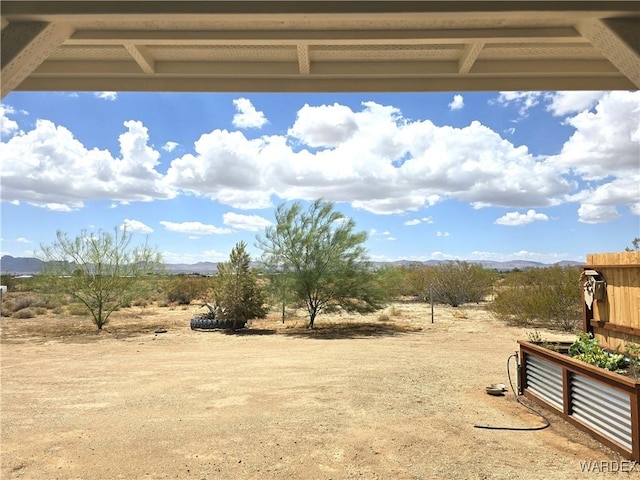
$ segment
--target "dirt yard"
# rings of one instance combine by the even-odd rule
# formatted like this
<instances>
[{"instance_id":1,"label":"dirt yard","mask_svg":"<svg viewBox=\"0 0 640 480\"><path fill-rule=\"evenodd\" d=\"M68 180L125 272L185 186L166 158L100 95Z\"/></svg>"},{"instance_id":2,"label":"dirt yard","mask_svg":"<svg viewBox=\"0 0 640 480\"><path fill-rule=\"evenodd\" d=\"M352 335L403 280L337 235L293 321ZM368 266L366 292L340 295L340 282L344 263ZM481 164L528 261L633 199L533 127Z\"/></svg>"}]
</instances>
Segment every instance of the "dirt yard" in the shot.
<instances>
[{"instance_id":1,"label":"dirt yard","mask_svg":"<svg viewBox=\"0 0 640 480\"><path fill-rule=\"evenodd\" d=\"M457 308L437 307L432 325L429 304L399 303L386 311L389 317L320 316L315 331L306 330L303 319L288 319L284 325L276 318L253 322L248 329L235 334L190 331L189 320L200 308L134 308L117 313L102 333L81 317L2 318L1 381L1 479L353 479L559 479L592 478L601 475L581 472L580 462L625 460L553 414L545 411L553 426L541 431L478 430L474 425L529 427L542 425L541 419L517 403L510 391L505 397L488 396L483 389L491 383L508 382L506 361L529 330L504 326L479 307ZM542 332L548 340L574 338ZM167 333L153 333L162 326Z\"/></svg>"}]
</instances>

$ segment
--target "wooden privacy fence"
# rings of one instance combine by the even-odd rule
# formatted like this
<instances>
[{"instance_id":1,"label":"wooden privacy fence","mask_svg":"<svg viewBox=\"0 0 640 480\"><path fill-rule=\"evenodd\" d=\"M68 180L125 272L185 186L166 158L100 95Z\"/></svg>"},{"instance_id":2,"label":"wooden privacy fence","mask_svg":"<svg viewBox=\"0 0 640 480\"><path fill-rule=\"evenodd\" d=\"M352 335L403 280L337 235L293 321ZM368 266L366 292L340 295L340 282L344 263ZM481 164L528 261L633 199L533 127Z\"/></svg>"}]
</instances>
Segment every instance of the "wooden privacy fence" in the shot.
<instances>
[{"instance_id":1,"label":"wooden privacy fence","mask_svg":"<svg viewBox=\"0 0 640 480\"><path fill-rule=\"evenodd\" d=\"M619 347L622 351L627 343L633 343L640 344L640 251L631 251L627 252L592 254L587 254L587 263L583 268L583 273L597 272L599 276L593 276L604 281L604 288L601 299L594 298L590 309L585 301L583 318L584 332L592 332L602 347L613 351ZM588 281L589 275L584 275L584 280Z\"/></svg>"}]
</instances>

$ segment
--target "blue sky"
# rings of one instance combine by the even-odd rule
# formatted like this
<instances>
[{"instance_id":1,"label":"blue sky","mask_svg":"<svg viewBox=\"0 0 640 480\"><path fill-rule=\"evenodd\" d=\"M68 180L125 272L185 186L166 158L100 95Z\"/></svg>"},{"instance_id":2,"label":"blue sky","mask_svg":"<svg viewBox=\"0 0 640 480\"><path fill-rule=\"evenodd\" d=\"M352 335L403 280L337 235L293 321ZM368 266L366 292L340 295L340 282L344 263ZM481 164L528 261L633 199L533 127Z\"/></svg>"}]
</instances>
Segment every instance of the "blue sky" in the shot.
<instances>
[{"instance_id":1,"label":"blue sky","mask_svg":"<svg viewBox=\"0 0 640 480\"><path fill-rule=\"evenodd\" d=\"M12 92L0 104L1 242L1 254L32 257L42 244L54 242L57 229L69 234L126 227L139 243L147 238L170 264L225 260L236 241L245 240L256 258L255 236L273 221L273 209L281 203L322 198L335 202L338 210L355 219L358 229L367 231L369 256L376 261L450 259L507 261L517 259L554 263L561 260L584 261L587 253L625 250L640 233L640 92L464 92L393 94L232 94L84 92L80 93Z\"/></svg>"}]
</instances>

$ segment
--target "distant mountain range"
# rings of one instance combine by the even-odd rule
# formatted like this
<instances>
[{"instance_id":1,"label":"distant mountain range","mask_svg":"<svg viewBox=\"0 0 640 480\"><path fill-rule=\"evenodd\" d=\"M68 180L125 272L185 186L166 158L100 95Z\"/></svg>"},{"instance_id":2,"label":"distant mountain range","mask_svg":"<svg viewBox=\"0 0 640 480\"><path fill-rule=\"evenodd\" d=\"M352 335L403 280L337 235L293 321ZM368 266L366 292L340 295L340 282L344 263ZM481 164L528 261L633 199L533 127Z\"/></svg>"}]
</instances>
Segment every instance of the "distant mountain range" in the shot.
<instances>
[{"instance_id":1,"label":"distant mountain range","mask_svg":"<svg viewBox=\"0 0 640 480\"><path fill-rule=\"evenodd\" d=\"M44 262L36 258L16 257L5 255L0 258L0 271L2 274L21 275L31 275L39 273ZM193 264L166 264L166 270L172 274L195 274L208 275L217 273L217 263L209 262L200 262ZM539 268L547 267L551 265L538 262L520 260L516 260L504 262L488 261L479 261L471 260L469 263L479 264L486 268L501 271L508 271L516 269ZM394 265L399 266L403 265L406 266L417 263L421 263L425 265L433 265L444 263L444 261L432 260L425 262L415 262L404 260L390 262L374 262L376 266ZM554 264L564 266L571 265L576 266L583 264L579 262L569 261L562 261ZM254 262L253 266L259 265Z\"/></svg>"}]
</instances>

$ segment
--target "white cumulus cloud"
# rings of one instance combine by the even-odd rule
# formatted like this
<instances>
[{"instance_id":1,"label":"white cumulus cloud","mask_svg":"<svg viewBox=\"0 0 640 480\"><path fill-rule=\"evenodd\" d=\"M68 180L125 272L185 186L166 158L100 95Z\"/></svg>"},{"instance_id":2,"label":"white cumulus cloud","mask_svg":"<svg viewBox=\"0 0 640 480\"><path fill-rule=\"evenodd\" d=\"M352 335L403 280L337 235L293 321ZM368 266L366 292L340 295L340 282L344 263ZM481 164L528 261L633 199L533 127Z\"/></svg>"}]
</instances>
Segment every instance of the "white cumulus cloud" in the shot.
<instances>
[{"instance_id":1,"label":"white cumulus cloud","mask_svg":"<svg viewBox=\"0 0 640 480\"><path fill-rule=\"evenodd\" d=\"M172 141L167 141L162 147L163 150L168 152L172 152L176 147L180 145L179 143Z\"/></svg>"},{"instance_id":2,"label":"white cumulus cloud","mask_svg":"<svg viewBox=\"0 0 640 480\"><path fill-rule=\"evenodd\" d=\"M463 108L464 106L464 101L462 95L456 94L453 99L448 105L451 111L452 110L458 110Z\"/></svg>"},{"instance_id":3,"label":"white cumulus cloud","mask_svg":"<svg viewBox=\"0 0 640 480\"><path fill-rule=\"evenodd\" d=\"M404 222L404 225L409 226L413 226L418 225L422 223L433 223L433 221L431 217L424 217L419 219L417 218L410 220Z\"/></svg>"},{"instance_id":4,"label":"white cumulus cloud","mask_svg":"<svg viewBox=\"0 0 640 480\"><path fill-rule=\"evenodd\" d=\"M580 202L578 213L579 221L587 223L601 223L615 220L620 217L617 206L627 206L633 214L638 213L640 201L640 114L640 92L613 91L605 93L596 105L593 111L586 109L565 121L575 128L575 132L563 146L559 154L547 160L560 173L573 174L590 183L581 190L568 196L566 200Z\"/></svg>"},{"instance_id":5,"label":"white cumulus cloud","mask_svg":"<svg viewBox=\"0 0 640 480\"><path fill-rule=\"evenodd\" d=\"M0 137L8 136L18 131L19 127L17 122L7 117L10 114L14 114L15 110L13 107L1 104L0 105Z\"/></svg>"},{"instance_id":6,"label":"white cumulus cloud","mask_svg":"<svg viewBox=\"0 0 640 480\"><path fill-rule=\"evenodd\" d=\"M273 224L272 222L258 215L249 215L239 214L232 212L228 212L223 215L223 223L231 227L239 230L256 231L260 231Z\"/></svg>"},{"instance_id":7,"label":"white cumulus cloud","mask_svg":"<svg viewBox=\"0 0 640 480\"><path fill-rule=\"evenodd\" d=\"M549 103L546 109L556 116L561 116L581 112L590 109L607 93L602 91L557 91L547 95L546 99Z\"/></svg>"},{"instance_id":8,"label":"white cumulus cloud","mask_svg":"<svg viewBox=\"0 0 640 480\"><path fill-rule=\"evenodd\" d=\"M493 100L492 103L496 103L502 106L506 106L515 105L518 109L519 116L523 118L528 116L528 111L538 105L543 97L543 93L535 91L504 91L499 93L497 99Z\"/></svg>"},{"instance_id":9,"label":"white cumulus cloud","mask_svg":"<svg viewBox=\"0 0 640 480\"><path fill-rule=\"evenodd\" d=\"M618 219L620 215L615 207L611 205L601 205L584 203L579 206L578 213L579 221L583 223L595 224L602 223L607 223Z\"/></svg>"},{"instance_id":10,"label":"white cumulus cloud","mask_svg":"<svg viewBox=\"0 0 640 480\"><path fill-rule=\"evenodd\" d=\"M123 203L131 201L148 201L175 197L176 191L165 183L164 176L156 170L160 154L148 145L149 137L147 129L141 122L132 120L124 122L126 131L119 136L120 157L113 157L109 151L86 147L66 128L47 120L38 120L32 131L18 133L5 142L0 142L0 176L3 188L3 201L16 201L23 200L33 205L57 211L67 211L82 208L87 200L107 199Z\"/></svg>"},{"instance_id":11,"label":"white cumulus cloud","mask_svg":"<svg viewBox=\"0 0 640 480\"><path fill-rule=\"evenodd\" d=\"M638 172L640 153L640 91L629 92L621 91L607 92L600 100L593 111L585 110L566 120L567 124L575 128L575 132L563 146L560 154L551 159L559 168L570 169L586 180L601 180L610 176L627 176Z\"/></svg>"},{"instance_id":12,"label":"white cumulus cloud","mask_svg":"<svg viewBox=\"0 0 640 480\"><path fill-rule=\"evenodd\" d=\"M311 147L335 147L345 142L354 135L358 128L358 124L355 113L348 107L336 103L332 105L325 105L314 107L305 104L298 112L296 121L287 134L292 137Z\"/></svg>"},{"instance_id":13,"label":"white cumulus cloud","mask_svg":"<svg viewBox=\"0 0 640 480\"><path fill-rule=\"evenodd\" d=\"M449 237L450 235L450 233L449 232L445 232L437 231L436 236L439 237Z\"/></svg>"},{"instance_id":14,"label":"white cumulus cloud","mask_svg":"<svg viewBox=\"0 0 640 480\"><path fill-rule=\"evenodd\" d=\"M453 199L471 203L477 208L494 205L518 207L534 205L548 206L561 203L563 197L574 189L574 184L561 176L543 160L533 157L525 146L515 146L494 131L476 121L465 127L439 127L428 121L405 121L396 108L365 101L362 110L355 112L348 107L339 105L315 107L303 106L289 134L295 140L316 150L298 150L288 141L289 137L267 136L251 139L239 132L216 130L202 135L194 144L195 154L187 154L174 160L167 171L166 181L172 187L240 209L271 208L271 198L311 200L319 198L335 202L349 202L353 207L380 214L391 214L417 210L444 200Z\"/></svg>"},{"instance_id":15,"label":"white cumulus cloud","mask_svg":"<svg viewBox=\"0 0 640 480\"><path fill-rule=\"evenodd\" d=\"M516 211L510 212L499 218L493 223L508 226L519 226L526 225L532 223L536 221L547 221L549 217L545 214L539 213L532 209L531 209L524 213L520 213Z\"/></svg>"},{"instance_id":16,"label":"white cumulus cloud","mask_svg":"<svg viewBox=\"0 0 640 480\"><path fill-rule=\"evenodd\" d=\"M142 222L137 220L131 219L125 219L120 227L121 230L125 230L131 233L139 233L148 234L153 232L153 229Z\"/></svg>"},{"instance_id":17,"label":"white cumulus cloud","mask_svg":"<svg viewBox=\"0 0 640 480\"><path fill-rule=\"evenodd\" d=\"M184 222L178 223L167 221L160 221L159 223L165 227L169 231L194 235L208 235L229 234L233 232L233 230L228 228L222 228L207 224L204 224L200 222Z\"/></svg>"},{"instance_id":18,"label":"white cumulus cloud","mask_svg":"<svg viewBox=\"0 0 640 480\"><path fill-rule=\"evenodd\" d=\"M111 91L103 91L99 92L94 92L94 95L98 98L110 101L114 101L116 100L118 95L117 92Z\"/></svg>"},{"instance_id":19,"label":"white cumulus cloud","mask_svg":"<svg viewBox=\"0 0 640 480\"><path fill-rule=\"evenodd\" d=\"M260 128L268 122L263 112L257 110L249 99L243 98L238 98L233 101L237 111L233 118L232 124L238 128Z\"/></svg>"}]
</instances>

